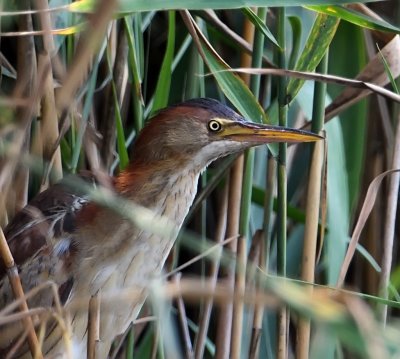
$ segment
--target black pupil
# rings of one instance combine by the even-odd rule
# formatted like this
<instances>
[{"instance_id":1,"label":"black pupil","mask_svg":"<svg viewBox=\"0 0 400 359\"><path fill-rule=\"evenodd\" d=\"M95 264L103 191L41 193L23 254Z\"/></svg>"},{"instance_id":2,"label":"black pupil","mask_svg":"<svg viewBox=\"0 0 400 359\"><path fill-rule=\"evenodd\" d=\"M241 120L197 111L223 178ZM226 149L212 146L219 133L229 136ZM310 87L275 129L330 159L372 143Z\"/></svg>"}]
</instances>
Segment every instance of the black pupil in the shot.
<instances>
[{"instance_id":1,"label":"black pupil","mask_svg":"<svg viewBox=\"0 0 400 359\"><path fill-rule=\"evenodd\" d=\"M213 121L213 122L210 123L210 129L214 131L216 131L220 129L220 126L218 122Z\"/></svg>"}]
</instances>

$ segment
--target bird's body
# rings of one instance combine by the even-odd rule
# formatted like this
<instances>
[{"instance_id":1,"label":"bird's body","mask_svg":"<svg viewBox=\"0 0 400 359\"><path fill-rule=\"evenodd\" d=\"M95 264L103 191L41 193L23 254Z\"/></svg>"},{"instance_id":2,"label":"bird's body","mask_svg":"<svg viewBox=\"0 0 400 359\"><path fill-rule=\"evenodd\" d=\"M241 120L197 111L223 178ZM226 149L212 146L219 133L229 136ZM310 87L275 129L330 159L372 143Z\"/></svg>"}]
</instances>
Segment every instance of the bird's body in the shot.
<instances>
[{"instance_id":1,"label":"bird's body","mask_svg":"<svg viewBox=\"0 0 400 359\"><path fill-rule=\"evenodd\" d=\"M159 274L174 242L176 236L160 236L134 225L126 218L110 209L88 201L80 194L73 194L70 189L59 185L39 195L37 199L4 230L19 268L23 287L27 291L48 280L54 281L59 287L59 296L70 312L72 335L72 354L79 359L86 355L87 337L87 301L79 311L71 304L82 298L89 298L100 293L106 295L129 287L143 292L154 277ZM319 137L305 132L251 124L227 107L214 100L201 99L187 102L160 112L145 128L138 137L130 165L114 179L112 187L116 194L152 211L155 217L164 216L180 228L195 197L199 174L211 162L217 158L259 144L284 140L290 142L313 141ZM100 307L100 340L96 358L106 358L113 338L126 330L131 321L135 319L145 298L145 296L136 300L111 307ZM54 324L49 330L43 351L55 355L63 355L68 352L61 337L60 327ZM0 327L0 350L7 351L14 344L16 334L21 327L14 325ZM0 273L0 308L13 301L12 292L4 271ZM50 307L55 300L48 289L28 302L30 306ZM60 198L60 193L63 204L51 199L54 211L49 210L49 201L45 198ZM266 129L271 136L266 139ZM25 355L30 355L26 345Z\"/></svg>"}]
</instances>

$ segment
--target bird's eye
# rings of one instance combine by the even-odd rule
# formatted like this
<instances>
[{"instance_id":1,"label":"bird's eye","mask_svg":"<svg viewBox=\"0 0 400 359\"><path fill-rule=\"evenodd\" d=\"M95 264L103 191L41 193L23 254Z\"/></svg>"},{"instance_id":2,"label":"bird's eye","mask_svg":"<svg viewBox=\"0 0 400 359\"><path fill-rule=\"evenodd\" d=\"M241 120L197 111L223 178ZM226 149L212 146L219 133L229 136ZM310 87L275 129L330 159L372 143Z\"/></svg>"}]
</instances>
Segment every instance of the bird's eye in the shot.
<instances>
[{"instance_id":1,"label":"bird's eye","mask_svg":"<svg viewBox=\"0 0 400 359\"><path fill-rule=\"evenodd\" d=\"M208 126L209 130L213 132L217 132L221 130L222 128L222 127L221 123L215 120L211 120L208 124Z\"/></svg>"}]
</instances>

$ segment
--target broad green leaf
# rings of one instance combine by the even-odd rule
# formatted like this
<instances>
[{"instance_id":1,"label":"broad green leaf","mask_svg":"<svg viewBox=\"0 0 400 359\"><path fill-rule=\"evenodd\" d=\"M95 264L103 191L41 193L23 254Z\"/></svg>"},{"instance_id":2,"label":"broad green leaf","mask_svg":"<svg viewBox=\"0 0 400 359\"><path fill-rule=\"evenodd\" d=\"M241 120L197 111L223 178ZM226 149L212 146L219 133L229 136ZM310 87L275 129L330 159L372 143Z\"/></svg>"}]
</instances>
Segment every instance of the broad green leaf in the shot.
<instances>
[{"instance_id":1,"label":"broad green leaf","mask_svg":"<svg viewBox=\"0 0 400 359\"><path fill-rule=\"evenodd\" d=\"M168 103L171 81L172 68L172 64L174 56L175 42L175 11L169 11L169 20L168 37L166 50L164 58L162 64L156 88L152 110L152 114L153 113L162 108L166 107Z\"/></svg>"},{"instance_id":2,"label":"broad green leaf","mask_svg":"<svg viewBox=\"0 0 400 359\"><path fill-rule=\"evenodd\" d=\"M266 36L272 43L280 48L280 47L277 41L274 36L263 21L258 17L256 13L251 10L251 9L246 7L242 9L242 11L247 18L252 22L254 26Z\"/></svg>"},{"instance_id":3,"label":"broad green leaf","mask_svg":"<svg viewBox=\"0 0 400 359\"><path fill-rule=\"evenodd\" d=\"M327 137L330 139L328 143L328 176L327 180L328 188L328 225L330 229L325 238L325 259L327 279L328 284L333 284L337 281L342 264L347 248L350 219L349 205L348 180L345 163L345 156L344 145L339 121L332 121L326 125Z\"/></svg>"},{"instance_id":4,"label":"broad green leaf","mask_svg":"<svg viewBox=\"0 0 400 359\"><path fill-rule=\"evenodd\" d=\"M261 6L276 7L298 6L307 5L341 5L354 2L354 0L267 0L269 1L261 0L204 0L200 1L196 0L171 0L167 1L163 0L120 0L118 3L118 11L120 12L127 13L141 11L162 10L172 10L187 9L191 10L210 9L234 9L246 7L263 7ZM75 2L70 5L69 10L80 12L92 12L95 8L97 1L95 0L83 0ZM377 0L359 0L358 3L365 3L379 1Z\"/></svg>"},{"instance_id":5,"label":"broad green leaf","mask_svg":"<svg viewBox=\"0 0 400 359\"><path fill-rule=\"evenodd\" d=\"M289 63L288 69L289 68L290 69L294 68L297 60L300 46L302 30L302 24L301 19L297 16L289 16L288 19L291 26L292 32L292 50L290 54Z\"/></svg>"},{"instance_id":6,"label":"broad green leaf","mask_svg":"<svg viewBox=\"0 0 400 359\"><path fill-rule=\"evenodd\" d=\"M392 25L384 20L380 20L374 19L364 14L362 14L352 9L341 6L304 6L308 9L336 17L354 24L367 29L389 32L393 32L400 35L400 28Z\"/></svg>"},{"instance_id":7,"label":"broad green leaf","mask_svg":"<svg viewBox=\"0 0 400 359\"><path fill-rule=\"evenodd\" d=\"M365 100L351 106L340 114L341 124L345 149L345 161L348 184L350 213L353 213L358 204L358 200L361 188L362 178L364 174L364 164L366 144L368 108ZM342 22L339 27L333 40L330 47L330 54L329 73L332 73L347 77L352 77L357 74L366 66L367 60L366 54L367 54L363 31L362 29L347 22ZM328 91L331 97L335 98L343 91L343 87L333 86L329 86ZM336 54L346 54L346 56L339 56Z\"/></svg>"},{"instance_id":8,"label":"broad green leaf","mask_svg":"<svg viewBox=\"0 0 400 359\"><path fill-rule=\"evenodd\" d=\"M230 70L230 67L219 57L215 56L215 52L209 43L206 43L202 37L199 37L201 44L203 53L205 57L204 59L214 77L218 83L219 86L225 95L242 114L252 121L257 122L269 123L267 117L262 108L249 89L240 77L232 72L225 70Z\"/></svg>"},{"instance_id":9,"label":"broad green leaf","mask_svg":"<svg viewBox=\"0 0 400 359\"><path fill-rule=\"evenodd\" d=\"M322 14L319 14L316 19L307 40L302 53L295 66L294 70L299 71L305 71L310 72L314 71L324 55L334 36L339 22L337 18ZM298 92L303 85L305 80L290 78L287 89L288 102L291 102L296 96Z\"/></svg>"}]
</instances>

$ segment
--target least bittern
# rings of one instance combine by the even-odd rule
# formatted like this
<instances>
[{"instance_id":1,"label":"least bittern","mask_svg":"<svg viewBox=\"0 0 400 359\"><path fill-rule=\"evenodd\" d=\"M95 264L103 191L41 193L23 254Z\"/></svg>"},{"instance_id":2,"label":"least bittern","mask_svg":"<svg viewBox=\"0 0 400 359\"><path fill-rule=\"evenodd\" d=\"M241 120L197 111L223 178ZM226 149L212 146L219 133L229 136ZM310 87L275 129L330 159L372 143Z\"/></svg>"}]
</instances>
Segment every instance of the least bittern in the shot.
<instances>
[{"instance_id":1,"label":"least bittern","mask_svg":"<svg viewBox=\"0 0 400 359\"><path fill-rule=\"evenodd\" d=\"M160 272L176 238L165 238L135 226L123 216L86 199L81 195L62 185L58 184L39 194L26 208L21 211L5 229L8 242L19 268L22 284L26 292L46 281L51 280L57 284L59 297L70 313L72 352L75 358L85 358L87 347L87 311L69 308L69 304L79 297L88 298L95 295L101 290L102 295L125 288L146 288L153 277ZM249 122L228 107L215 100L207 99L195 99L162 110L148 123L137 137L130 165L113 180L113 188L117 194L153 211L155 215L166 216L180 228L195 197L199 174L213 161L220 157L270 142L307 142L321 139L317 135L303 131ZM106 358L113 338L124 331L136 317L143 303L143 299L100 313L100 340L97 353L98 358ZM62 356L66 353L58 324L54 321L48 325L42 353ZM17 323L0 327L0 348L5 352L11 348L22 329ZM0 274L3 278L0 284L0 306L3 307L14 299L3 267ZM30 306L48 307L53 305L54 298L48 289L28 301ZM26 345L20 351L19 356L30 355Z\"/></svg>"}]
</instances>

